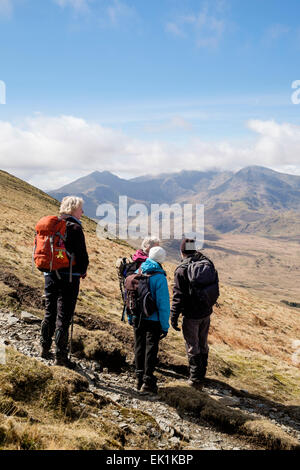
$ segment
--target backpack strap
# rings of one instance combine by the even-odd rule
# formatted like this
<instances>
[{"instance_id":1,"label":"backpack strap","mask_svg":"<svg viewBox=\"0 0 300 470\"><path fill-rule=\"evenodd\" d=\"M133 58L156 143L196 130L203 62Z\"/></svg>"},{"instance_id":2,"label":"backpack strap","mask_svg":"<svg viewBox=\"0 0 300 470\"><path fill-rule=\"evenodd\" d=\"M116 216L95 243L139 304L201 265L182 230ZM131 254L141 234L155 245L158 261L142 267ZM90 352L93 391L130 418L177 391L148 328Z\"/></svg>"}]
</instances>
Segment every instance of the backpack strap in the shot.
<instances>
[{"instance_id":1,"label":"backpack strap","mask_svg":"<svg viewBox=\"0 0 300 470\"><path fill-rule=\"evenodd\" d=\"M72 282L73 266L73 262L75 257L74 253L69 253L66 249L66 253L70 260L69 280L70 284ZM67 236L67 232L68 226L72 226L76 225L76 222L74 222L67 220L63 217L58 218L61 220L65 220L66 224L66 230L64 238L60 233L57 233L64 242L66 241Z\"/></svg>"},{"instance_id":2,"label":"backpack strap","mask_svg":"<svg viewBox=\"0 0 300 470\"><path fill-rule=\"evenodd\" d=\"M34 256L36 249L37 241L35 236L33 251L32 249L32 274L34 271Z\"/></svg>"}]
</instances>

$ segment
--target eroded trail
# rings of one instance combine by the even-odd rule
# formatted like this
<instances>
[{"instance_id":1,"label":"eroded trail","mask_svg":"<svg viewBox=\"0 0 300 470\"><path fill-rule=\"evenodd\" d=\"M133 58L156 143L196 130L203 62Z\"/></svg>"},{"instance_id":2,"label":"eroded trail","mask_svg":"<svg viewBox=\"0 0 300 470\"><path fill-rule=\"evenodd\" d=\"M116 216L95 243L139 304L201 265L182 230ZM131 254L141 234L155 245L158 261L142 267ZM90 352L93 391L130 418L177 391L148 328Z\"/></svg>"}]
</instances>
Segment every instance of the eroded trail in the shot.
<instances>
[{"instance_id":1,"label":"eroded trail","mask_svg":"<svg viewBox=\"0 0 300 470\"><path fill-rule=\"evenodd\" d=\"M106 417L126 432L129 428L138 430L138 424L130 413L125 414L121 412L122 407L147 412L156 422L157 426L148 425L147 433L158 439L160 449L165 449L173 448L219 450L257 449L266 447L257 440L245 439L240 434L228 433L214 427L194 411L180 410L168 405L161 397L142 395L135 391L135 380L132 366L127 364L120 374L113 373L102 367L95 361L89 361L85 359L76 359L77 365L76 372L85 376L89 382L89 390L96 396L106 396L119 406ZM292 437L300 440L300 424L286 412L283 406L279 405L275 408L265 403L260 402L251 396L236 394L230 388L211 380L205 386L203 390L210 398L217 400L229 409L239 410L253 419L267 418ZM27 356L32 357L48 365L53 363L39 358L40 348L39 344L40 330L40 318L23 314L15 314L8 311L0 311L0 340ZM168 383L180 379L186 379L174 372L174 379L168 378ZM158 370L159 378L164 380L163 374Z\"/></svg>"}]
</instances>

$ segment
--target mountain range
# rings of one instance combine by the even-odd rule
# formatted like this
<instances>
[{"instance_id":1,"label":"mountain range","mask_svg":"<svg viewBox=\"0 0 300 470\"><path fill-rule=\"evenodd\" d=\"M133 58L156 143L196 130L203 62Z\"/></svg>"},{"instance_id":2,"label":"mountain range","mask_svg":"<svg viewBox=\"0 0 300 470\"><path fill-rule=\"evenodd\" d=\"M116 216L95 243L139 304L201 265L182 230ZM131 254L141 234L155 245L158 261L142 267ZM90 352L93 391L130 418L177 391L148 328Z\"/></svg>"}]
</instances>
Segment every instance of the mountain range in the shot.
<instances>
[{"instance_id":1,"label":"mountain range","mask_svg":"<svg viewBox=\"0 0 300 470\"><path fill-rule=\"evenodd\" d=\"M68 195L75 194L84 198L85 204L85 213L90 217L96 219L96 207L102 203L118 204L119 196L126 195L128 199L128 204L139 202L149 206L153 203L159 204L188 203L205 204L205 224L206 238L214 237L227 233L238 233L259 234L265 236L300 239L300 218L299 214L300 204L300 176L285 174L266 168L258 166L249 166L237 172L223 171L182 171L178 173L167 173L154 176L148 175L126 180L106 171L102 172L96 171L56 190L47 192L52 196L59 200Z\"/></svg>"}]
</instances>

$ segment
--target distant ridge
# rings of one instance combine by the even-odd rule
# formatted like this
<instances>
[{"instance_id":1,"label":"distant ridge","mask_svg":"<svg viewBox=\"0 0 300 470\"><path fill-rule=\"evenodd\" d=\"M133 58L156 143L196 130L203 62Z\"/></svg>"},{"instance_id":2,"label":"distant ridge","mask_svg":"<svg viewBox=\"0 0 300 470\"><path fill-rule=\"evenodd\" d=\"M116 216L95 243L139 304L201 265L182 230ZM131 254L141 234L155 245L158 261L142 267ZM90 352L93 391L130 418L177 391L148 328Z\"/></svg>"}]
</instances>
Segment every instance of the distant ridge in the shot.
<instances>
[{"instance_id":1,"label":"distant ridge","mask_svg":"<svg viewBox=\"0 0 300 470\"><path fill-rule=\"evenodd\" d=\"M211 233L219 234L232 232L237 233L254 233L266 236L279 236L295 237L299 236L300 216L300 176L285 174L260 166L249 166L236 172L211 170L212 171L188 171L184 170L178 173L165 173L158 175L147 175L127 180L119 177L108 171L96 171L54 191L49 191L50 195L60 200L66 195L77 194L85 199L85 212L89 217L96 218L96 207L101 203L118 204L119 196L127 195L129 203L140 202L148 206L152 203L164 204L185 203L201 203L205 205L205 215L206 229Z\"/></svg>"}]
</instances>

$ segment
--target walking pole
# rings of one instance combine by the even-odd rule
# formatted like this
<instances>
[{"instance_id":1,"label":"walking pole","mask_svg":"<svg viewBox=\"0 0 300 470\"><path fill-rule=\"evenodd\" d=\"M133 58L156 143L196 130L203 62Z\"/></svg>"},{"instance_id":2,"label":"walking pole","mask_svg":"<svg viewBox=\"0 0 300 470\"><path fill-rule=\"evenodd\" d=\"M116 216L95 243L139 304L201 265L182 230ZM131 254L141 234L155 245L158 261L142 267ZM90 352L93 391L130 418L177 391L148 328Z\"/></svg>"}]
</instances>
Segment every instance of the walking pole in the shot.
<instances>
[{"instance_id":1,"label":"walking pole","mask_svg":"<svg viewBox=\"0 0 300 470\"><path fill-rule=\"evenodd\" d=\"M123 309L121 319L122 322L125 321L126 305L126 300L125 296L124 285L123 281L119 275L119 282L120 288L123 304Z\"/></svg>"},{"instance_id":2,"label":"walking pole","mask_svg":"<svg viewBox=\"0 0 300 470\"><path fill-rule=\"evenodd\" d=\"M70 343L70 351L69 358L71 361L72 349L72 345L73 331L74 319L75 311L72 316L71 325Z\"/></svg>"}]
</instances>

